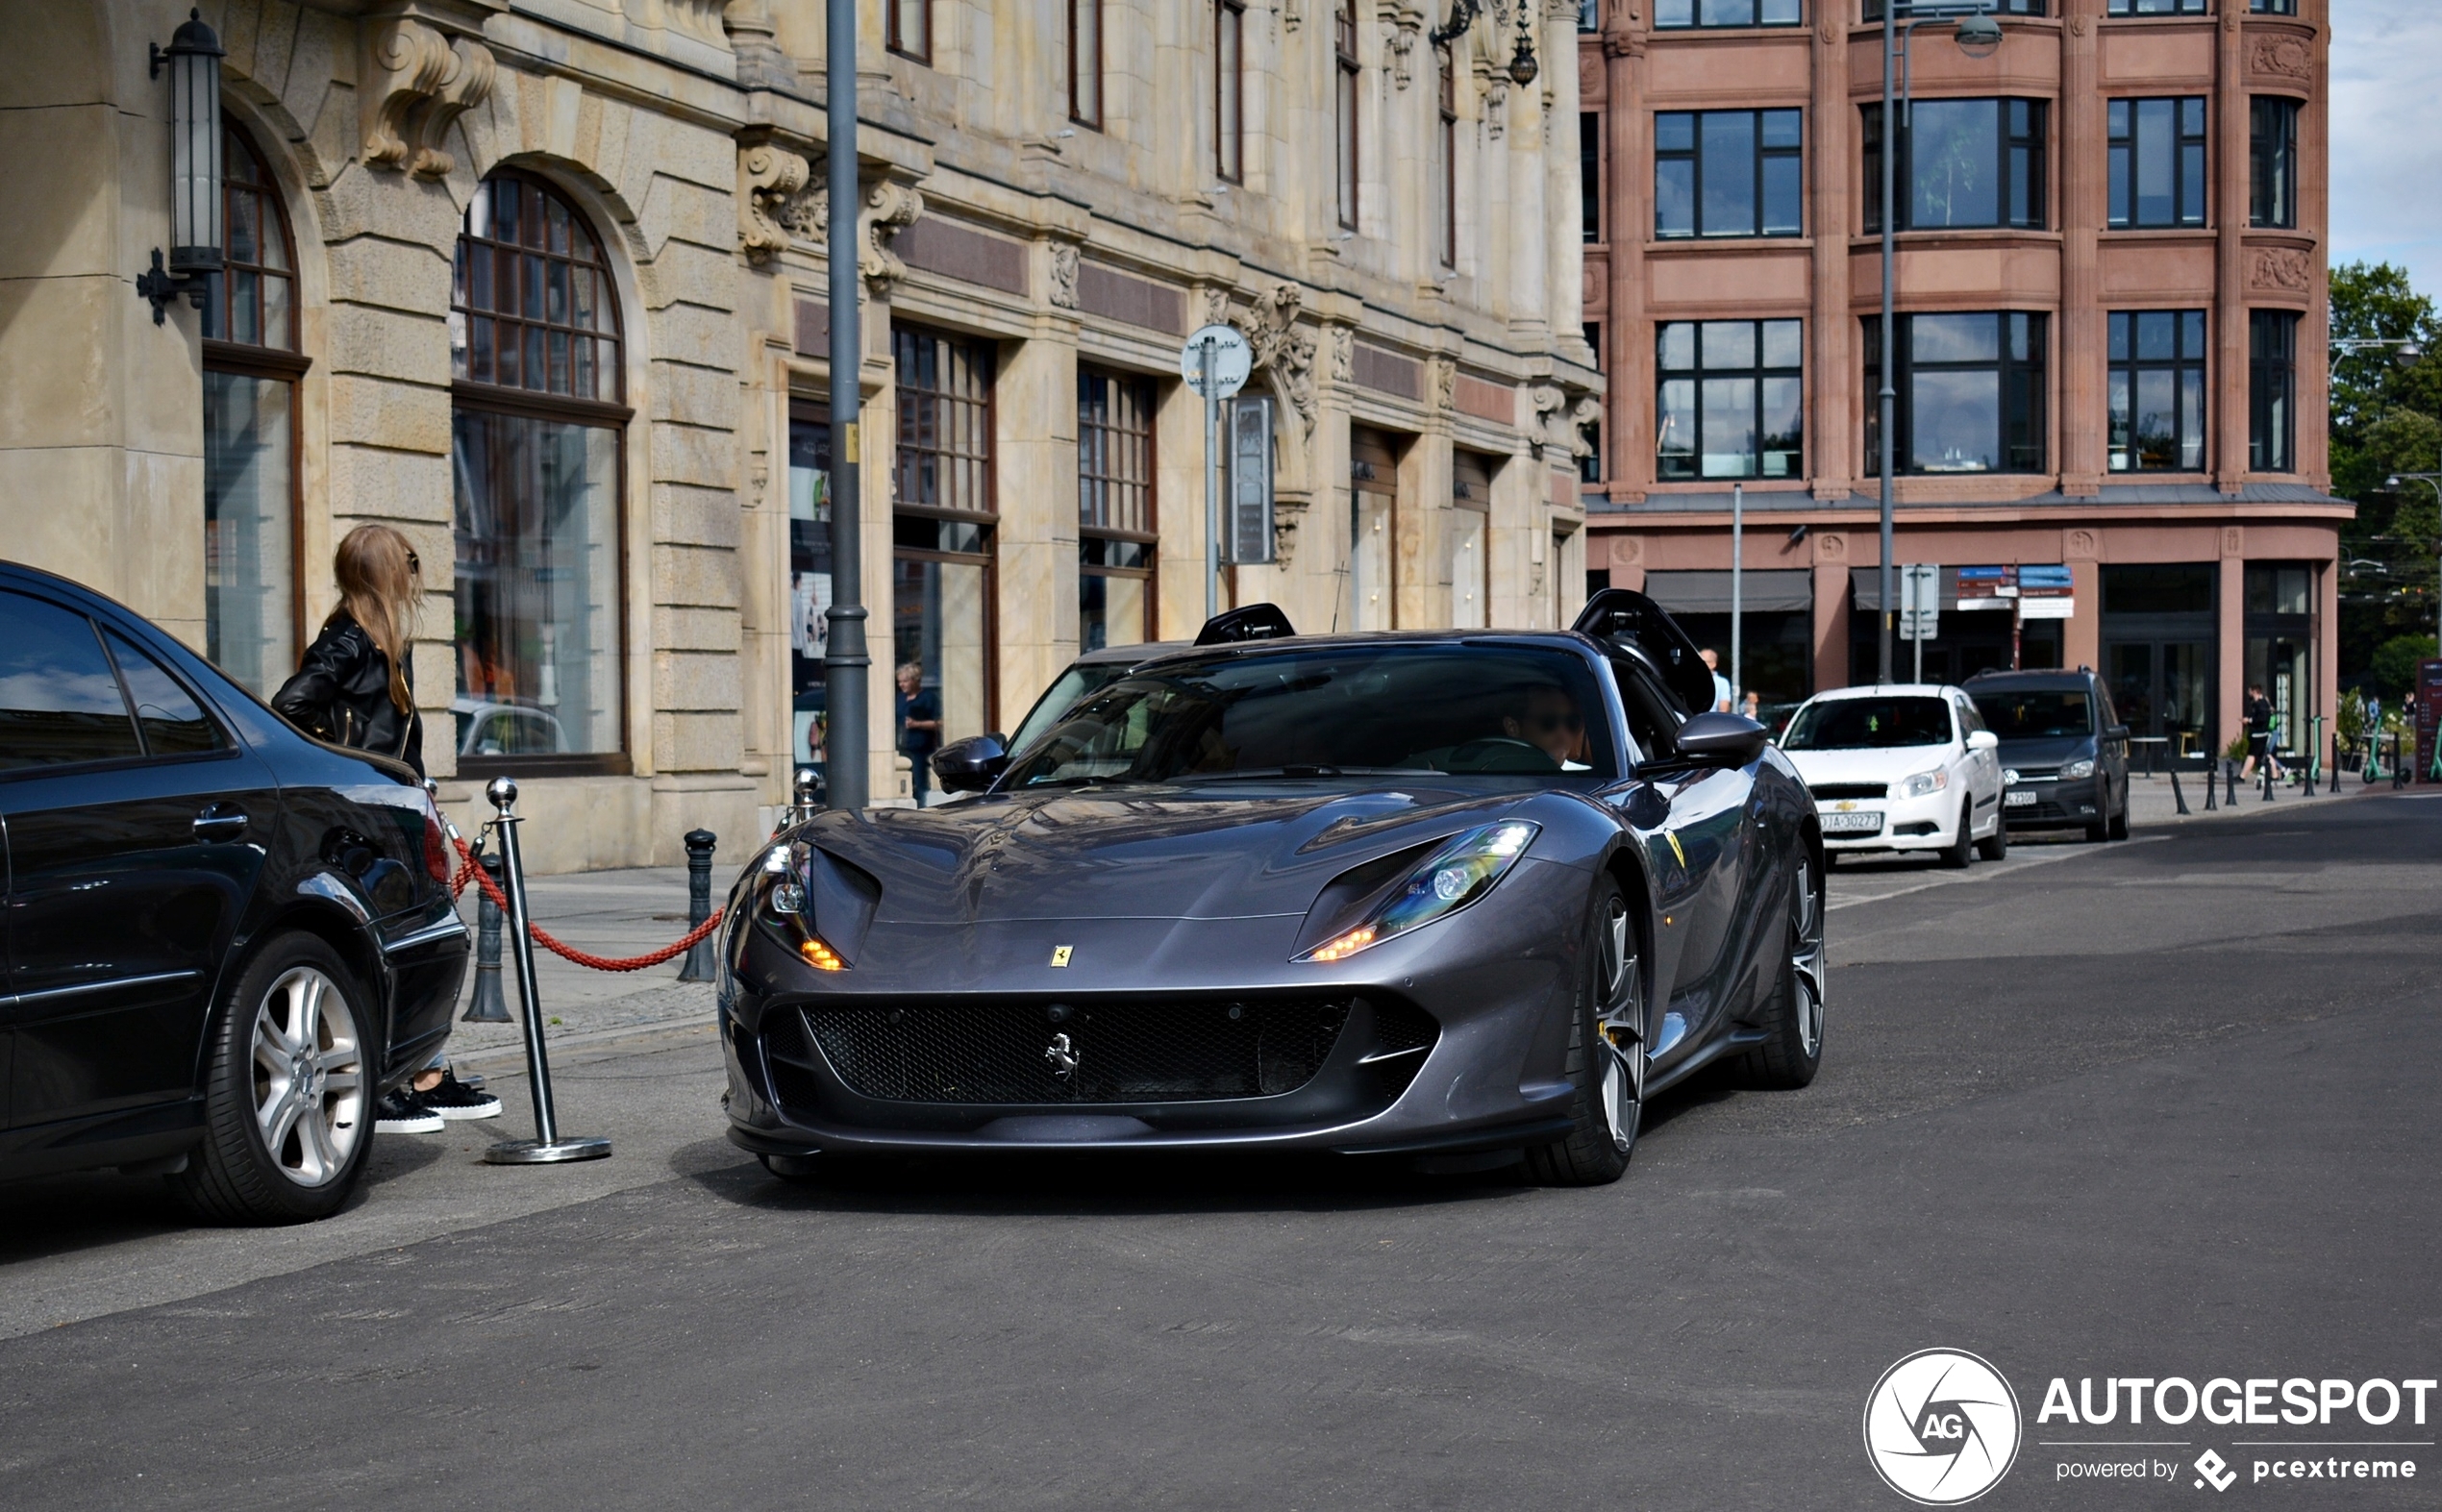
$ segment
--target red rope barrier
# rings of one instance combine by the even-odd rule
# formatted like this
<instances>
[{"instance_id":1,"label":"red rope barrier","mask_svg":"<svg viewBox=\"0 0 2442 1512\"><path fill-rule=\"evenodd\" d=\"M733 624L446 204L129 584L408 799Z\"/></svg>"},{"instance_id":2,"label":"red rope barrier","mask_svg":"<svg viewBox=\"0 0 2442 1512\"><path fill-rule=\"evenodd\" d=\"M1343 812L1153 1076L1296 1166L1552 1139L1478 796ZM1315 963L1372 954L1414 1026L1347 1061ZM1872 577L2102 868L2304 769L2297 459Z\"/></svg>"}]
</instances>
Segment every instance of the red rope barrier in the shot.
<instances>
[{"instance_id":1,"label":"red rope barrier","mask_svg":"<svg viewBox=\"0 0 2442 1512\"><path fill-rule=\"evenodd\" d=\"M716 908L704 924L667 947L643 955L629 957L607 957L586 953L558 940L537 925L529 922L529 931L536 942L575 964L601 971L622 973L642 970L673 959L711 934L723 920L725 909ZM451 836L463 861L461 869L451 883L454 896L461 894L471 879L506 915L509 901L480 865L463 838Z\"/></svg>"}]
</instances>

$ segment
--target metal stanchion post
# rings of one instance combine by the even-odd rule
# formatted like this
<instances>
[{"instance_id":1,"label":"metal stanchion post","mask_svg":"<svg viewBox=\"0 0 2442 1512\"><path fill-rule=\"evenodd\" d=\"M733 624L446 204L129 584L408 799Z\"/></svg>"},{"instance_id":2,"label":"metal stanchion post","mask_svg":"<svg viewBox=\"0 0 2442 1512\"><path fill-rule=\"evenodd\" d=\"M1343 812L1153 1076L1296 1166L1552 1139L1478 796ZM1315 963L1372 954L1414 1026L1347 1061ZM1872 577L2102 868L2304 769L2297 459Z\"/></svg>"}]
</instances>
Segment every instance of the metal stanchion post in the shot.
<instances>
[{"instance_id":1,"label":"metal stanchion post","mask_svg":"<svg viewBox=\"0 0 2442 1512\"><path fill-rule=\"evenodd\" d=\"M502 915L488 891L478 886L478 943L474 988L470 1004L461 1021L471 1023L512 1023L504 996L501 981ZM497 887L503 875L500 855L495 853L478 852L476 858L481 869Z\"/></svg>"},{"instance_id":2,"label":"metal stanchion post","mask_svg":"<svg viewBox=\"0 0 2442 1512\"><path fill-rule=\"evenodd\" d=\"M689 893L688 926L690 933L710 918L710 880L716 834L700 829L688 831L683 838L687 852ZM677 979L682 981L708 981L714 979L713 947L709 936L688 948Z\"/></svg>"},{"instance_id":3,"label":"metal stanchion post","mask_svg":"<svg viewBox=\"0 0 2442 1512\"><path fill-rule=\"evenodd\" d=\"M2176 812L2180 815L2189 815L2191 811L2184 798L2177 769L2174 765L2168 773L2175 799Z\"/></svg>"},{"instance_id":4,"label":"metal stanchion post","mask_svg":"<svg viewBox=\"0 0 2442 1512\"><path fill-rule=\"evenodd\" d=\"M514 781L503 776L490 781L486 794L496 808L508 918L521 999L528 1069L536 1130L535 1140L505 1140L486 1149L483 1159L493 1164L558 1163L609 1156L611 1145L608 1138L561 1136L557 1128L536 978L530 921L517 829L523 821L511 811L518 792Z\"/></svg>"},{"instance_id":5,"label":"metal stanchion post","mask_svg":"<svg viewBox=\"0 0 2442 1512\"><path fill-rule=\"evenodd\" d=\"M2272 802L2275 798L2275 793L2273 770L2274 765L2268 741L2264 757L2260 765L2262 788L2261 795L2261 802Z\"/></svg>"},{"instance_id":6,"label":"metal stanchion post","mask_svg":"<svg viewBox=\"0 0 2442 1512\"><path fill-rule=\"evenodd\" d=\"M2211 758L2208 756L2204 772L2206 781L2204 785L2205 791L2205 810L2208 812L2216 811L2216 790L2218 786L2218 777L2214 769Z\"/></svg>"},{"instance_id":7,"label":"metal stanchion post","mask_svg":"<svg viewBox=\"0 0 2442 1512\"><path fill-rule=\"evenodd\" d=\"M2223 761L2223 778L2225 785L2224 806L2235 806L2236 778L2237 765L2226 756Z\"/></svg>"}]
</instances>

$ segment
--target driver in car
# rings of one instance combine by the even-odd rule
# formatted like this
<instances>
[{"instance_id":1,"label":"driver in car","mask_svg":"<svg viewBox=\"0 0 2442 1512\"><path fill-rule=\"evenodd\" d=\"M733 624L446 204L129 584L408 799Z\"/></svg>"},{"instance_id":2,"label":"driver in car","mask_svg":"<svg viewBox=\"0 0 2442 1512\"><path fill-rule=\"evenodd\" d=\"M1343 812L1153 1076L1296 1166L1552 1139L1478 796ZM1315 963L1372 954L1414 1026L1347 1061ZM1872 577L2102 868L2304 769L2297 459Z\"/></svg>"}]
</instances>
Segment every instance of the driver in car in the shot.
<instances>
[{"instance_id":1,"label":"driver in car","mask_svg":"<svg viewBox=\"0 0 2442 1512\"><path fill-rule=\"evenodd\" d=\"M1565 769L1573 767L1582 770L1587 758L1587 743L1582 717L1573 698L1562 688L1550 684L1537 684L1527 689L1515 708L1503 716L1502 727L1507 736L1536 746Z\"/></svg>"}]
</instances>

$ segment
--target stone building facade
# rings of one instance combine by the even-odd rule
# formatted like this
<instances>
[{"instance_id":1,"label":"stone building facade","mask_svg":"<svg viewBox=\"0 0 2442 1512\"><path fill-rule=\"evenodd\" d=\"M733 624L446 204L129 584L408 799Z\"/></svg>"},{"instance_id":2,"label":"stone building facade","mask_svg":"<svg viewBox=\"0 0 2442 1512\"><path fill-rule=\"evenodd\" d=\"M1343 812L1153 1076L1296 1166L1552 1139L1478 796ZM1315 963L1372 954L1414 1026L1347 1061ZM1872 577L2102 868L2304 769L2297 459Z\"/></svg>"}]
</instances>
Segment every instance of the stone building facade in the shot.
<instances>
[{"instance_id":1,"label":"stone building facade","mask_svg":"<svg viewBox=\"0 0 2442 1512\"><path fill-rule=\"evenodd\" d=\"M822 5L802 0L224 0L199 8L221 40L230 260L201 310L173 303L162 324L132 285L168 232L167 93L147 64L188 10L162 0L6 1L0 53L0 552L110 591L267 691L332 607L331 547L360 521L393 523L416 544L428 593L413 659L429 765L462 816L491 773L520 778L532 856L546 870L676 861L685 830L718 830L727 855L760 834L821 728L821 610L830 599ZM1081 646L1190 636L1204 614L1203 410L1177 376L1183 336L1208 319L1240 326L1258 356L1246 401L1270 407L1277 560L1228 570L1223 602L1277 601L1302 628L1565 623L1587 581L1579 470L1601 383L1582 334L1573 161L1572 6L1496 5L1446 52L1413 1L866 0L860 55L865 603L873 607L873 791L917 797L899 722L935 712L945 738L1011 725ZM915 662L918 692L903 706L887 672Z\"/></svg>"},{"instance_id":2,"label":"stone building facade","mask_svg":"<svg viewBox=\"0 0 2442 1512\"><path fill-rule=\"evenodd\" d=\"M2291 747L2336 703L2336 536L2353 507L2330 496L2326 450L2327 0L1997 0L2004 39L1992 56L1968 56L1944 23L1919 26L1898 171L1896 560L1941 563L1944 612L1925 675L1953 681L1987 665L2090 665L2106 674L2136 734L2195 757L2229 741L2250 682L2266 685ZM1588 485L1590 570L1613 583L1645 585L1720 642L1727 633L1730 489L1744 488L1748 680L1769 704L1876 677L1879 559L1875 398L1879 386L1881 11L1871 0L1589 0L1581 18L1581 197L1587 326L1612 377L1598 482ZM2022 577L2071 587L2014 600L1994 590ZM1914 648L1900 644L1896 674L1911 676Z\"/></svg>"}]
</instances>

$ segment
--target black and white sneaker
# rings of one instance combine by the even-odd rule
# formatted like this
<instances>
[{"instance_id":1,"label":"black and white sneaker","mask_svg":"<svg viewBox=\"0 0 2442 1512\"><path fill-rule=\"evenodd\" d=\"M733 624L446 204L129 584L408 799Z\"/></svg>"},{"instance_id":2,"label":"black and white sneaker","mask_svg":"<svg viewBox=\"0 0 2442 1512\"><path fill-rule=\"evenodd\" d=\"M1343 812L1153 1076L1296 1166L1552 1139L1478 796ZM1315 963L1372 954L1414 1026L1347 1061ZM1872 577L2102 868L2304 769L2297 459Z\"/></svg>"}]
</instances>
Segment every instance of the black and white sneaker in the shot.
<instances>
[{"instance_id":1,"label":"black and white sneaker","mask_svg":"<svg viewBox=\"0 0 2442 1512\"><path fill-rule=\"evenodd\" d=\"M376 1130L385 1133L425 1133L440 1131L444 1126L441 1115L425 1106L420 1096L408 1087L401 1087L385 1094L377 1104Z\"/></svg>"},{"instance_id":2,"label":"black and white sneaker","mask_svg":"<svg viewBox=\"0 0 2442 1512\"><path fill-rule=\"evenodd\" d=\"M451 1121L478 1120L498 1117L502 1111L501 1101L477 1087L459 1080L452 1070L444 1068L441 1080L434 1087L417 1091L413 1095L418 1103L441 1119Z\"/></svg>"}]
</instances>

